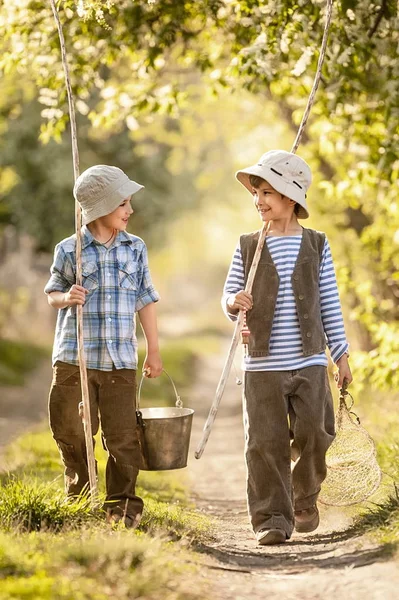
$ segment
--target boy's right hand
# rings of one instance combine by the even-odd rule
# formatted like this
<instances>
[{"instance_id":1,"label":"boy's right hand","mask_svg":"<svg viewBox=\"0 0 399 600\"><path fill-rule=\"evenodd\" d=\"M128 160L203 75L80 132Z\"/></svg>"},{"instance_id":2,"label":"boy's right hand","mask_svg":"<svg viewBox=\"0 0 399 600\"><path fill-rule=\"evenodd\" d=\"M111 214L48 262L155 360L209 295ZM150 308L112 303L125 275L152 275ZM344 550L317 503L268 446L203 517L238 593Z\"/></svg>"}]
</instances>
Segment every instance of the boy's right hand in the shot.
<instances>
[{"instance_id":1,"label":"boy's right hand","mask_svg":"<svg viewBox=\"0 0 399 600\"><path fill-rule=\"evenodd\" d=\"M86 297L88 290L81 286L74 284L70 289L64 296L66 305L68 306L81 305L85 304Z\"/></svg>"},{"instance_id":2,"label":"boy's right hand","mask_svg":"<svg viewBox=\"0 0 399 600\"><path fill-rule=\"evenodd\" d=\"M253 300L252 295L245 291L241 289L238 293L230 295L227 300L227 306L229 310L233 311L244 310L248 310L252 309L253 305Z\"/></svg>"}]
</instances>

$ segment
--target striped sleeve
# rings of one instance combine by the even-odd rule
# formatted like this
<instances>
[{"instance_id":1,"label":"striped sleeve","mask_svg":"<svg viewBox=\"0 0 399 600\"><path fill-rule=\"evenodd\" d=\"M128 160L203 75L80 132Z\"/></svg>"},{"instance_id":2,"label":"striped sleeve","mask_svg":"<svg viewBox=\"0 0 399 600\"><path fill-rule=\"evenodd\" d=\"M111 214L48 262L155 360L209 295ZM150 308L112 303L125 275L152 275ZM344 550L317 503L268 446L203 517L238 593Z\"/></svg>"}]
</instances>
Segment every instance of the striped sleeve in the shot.
<instances>
[{"instance_id":1,"label":"striped sleeve","mask_svg":"<svg viewBox=\"0 0 399 600\"><path fill-rule=\"evenodd\" d=\"M244 267L241 253L240 244L238 243L233 256L225 283L221 302L223 310L228 319L236 322L238 315L236 314L229 313L227 307L227 300L230 295L237 293L245 288L244 271Z\"/></svg>"},{"instance_id":2,"label":"striped sleeve","mask_svg":"<svg viewBox=\"0 0 399 600\"><path fill-rule=\"evenodd\" d=\"M321 316L329 350L334 364L348 349L349 345L346 338L340 300L330 247L327 238L326 238L323 250L319 276L320 301L321 305Z\"/></svg>"}]
</instances>

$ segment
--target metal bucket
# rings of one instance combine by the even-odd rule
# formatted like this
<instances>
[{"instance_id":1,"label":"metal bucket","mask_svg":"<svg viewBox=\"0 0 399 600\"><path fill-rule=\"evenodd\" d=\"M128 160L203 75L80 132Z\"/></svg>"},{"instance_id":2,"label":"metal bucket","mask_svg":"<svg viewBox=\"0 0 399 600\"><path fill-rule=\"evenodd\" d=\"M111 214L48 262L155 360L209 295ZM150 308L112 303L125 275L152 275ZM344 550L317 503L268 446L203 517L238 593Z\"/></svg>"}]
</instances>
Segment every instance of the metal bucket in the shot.
<instances>
[{"instance_id":1,"label":"metal bucket","mask_svg":"<svg viewBox=\"0 0 399 600\"><path fill-rule=\"evenodd\" d=\"M184 408L173 381L166 370L162 371L168 376L173 386L176 398L175 407L146 408L140 409L140 398L144 375L141 379L138 390L137 403L137 416L138 430L141 449L141 457L140 470L168 470L184 468L187 464L193 414L195 410Z\"/></svg>"}]
</instances>

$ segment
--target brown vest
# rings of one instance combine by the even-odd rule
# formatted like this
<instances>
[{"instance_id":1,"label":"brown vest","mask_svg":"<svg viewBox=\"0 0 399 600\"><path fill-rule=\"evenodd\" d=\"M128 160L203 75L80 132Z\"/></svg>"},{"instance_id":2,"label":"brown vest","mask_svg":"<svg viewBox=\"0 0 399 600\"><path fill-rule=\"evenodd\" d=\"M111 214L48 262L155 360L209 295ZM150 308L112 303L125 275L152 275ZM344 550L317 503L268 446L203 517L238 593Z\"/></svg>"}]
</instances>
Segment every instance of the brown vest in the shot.
<instances>
[{"instance_id":1,"label":"brown vest","mask_svg":"<svg viewBox=\"0 0 399 600\"><path fill-rule=\"evenodd\" d=\"M325 351L326 341L321 315L319 284L319 270L326 234L310 229L303 228L301 244L292 277L292 283L299 322L303 348L303 355L308 356ZM247 323L250 333L248 348L248 352L251 357L260 357L269 355L269 345L279 285L279 277L266 243L264 243L252 290L253 302L253 307L247 314ZM245 283L246 283L256 248L260 231L240 236L241 253L244 265Z\"/></svg>"}]
</instances>

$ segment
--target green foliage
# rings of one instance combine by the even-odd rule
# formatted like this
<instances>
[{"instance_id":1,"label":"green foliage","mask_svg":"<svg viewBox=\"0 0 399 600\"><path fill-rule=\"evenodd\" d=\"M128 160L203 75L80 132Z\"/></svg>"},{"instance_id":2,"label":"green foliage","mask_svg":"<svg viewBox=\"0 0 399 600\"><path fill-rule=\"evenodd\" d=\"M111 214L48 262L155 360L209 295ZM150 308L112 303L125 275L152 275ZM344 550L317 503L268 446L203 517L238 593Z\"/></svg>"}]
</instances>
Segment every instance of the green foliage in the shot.
<instances>
[{"instance_id":1,"label":"green foliage","mask_svg":"<svg viewBox=\"0 0 399 600\"><path fill-rule=\"evenodd\" d=\"M41 347L23 342L17 342L10 340L0 339L0 384L15 385L22 385L24 380L24 376L34 369L43 358L49 356L49 351Z\"/></svg>"},{"instance_id":2,"label":"green foliage","mask_svg":"<svg viewBox=\"0 0 399 600\"><path fill-rule=\"evenodd\" d=\"M35 240L36 250L52 252L56 243L73 233L75 229L74 221L73 176L70 143L66 136L63 140L49 139L44 146L37 138L41 120L39 105L33 101L23 105L15 116L8 116L10 98L6 95L0 102L0 121L7 122L7 136L0 137L0 175L13 174L8 186L0 187L0 198L4 199L3 222L11 222L20 230L30 234ZM164 227L182 208L187 209L193 206L197 197L190 179L189 170L171 180L166 166L171 150L167 143L155 147L148 138L149 155L141 156L131 138L126 126L120 126L116 132L111 130L92 133L87 122L83 117L78 120L80 160L81 171L93 164L114 164L126 171L131 177L144 185L145 189L133 198L134 218L134 233L144 238L147 243L154 246L161 242ZM181 187L187 191L187 195L177 194L176 190ZM7 86L0 84L4 91Z\"/></svg>"},{"instance_id":3,"label":"green foliage","mask_svg":"<svg viewBox=\"0 0 399 600\"><path fill-rule=\"evenodd\" d=\"M146 235L148 222L158 243L161 231L150 220L157 214L159 224L201 200L191 180L203 185L203 163L217 148L218 131L213 131L214 145L202 141L197 128L181 146L183 132L182 117L197 114L203 95L244 89L277 103L281 115L295 133L311 88L324 26L325 2L298 0L253 0L178 2L159 0L152 2L69 0L58 4L65 34L76 106L82 123L90 122L102 142L112 139L106 130L134 136L140 143L133 157L146 157L147 181L160 183L136 222ZM397 208L399 149L399 64L397 58L399 31L395 0L375 0L372 4L358 0L336 1L320 88L304 140L308 142L301 152L317 173L309 201L317 210L316 228L326 229L336 253L338 271L361 353L353 354L357 379L385 389L398 385L399 336L398 331L399 279L398 250L399 212ZM0 7L0 19L6 30L0 42L5 87L18 80L21 91L2 94L3 117L17 118L26 99L36 96L43 107L41 139L51 144L50 139L60 140L66 125L67 106L57 34L48 3L10 1ZM31 211L25 226L47 231L40 237L42 248L51 246L52 236L68 229L62 216L69 205L71 181L51 196L49 179L44 176L49 158L42 165L30 164L26 171L20 166L11 172L21 182L13 195L9 194L0 219L21 220ZM24 181L34 181L39 195L46 191L35 209L26 210ZM59 164L57 181L66 180L64 162ZM11 170L16 163L15 152L11 160L2 162L3 167ZM153 163L155 149L162 148L162 161ZM170 189L167 173L173 174L176 187ZM195 170L189 171L192 152L195 156ZM110 154L123 167L119 153ZM20 153L25 144L20 137L17 147ZM35 134L39 124L29 130Z\"/></svg>"}]
</instances>

